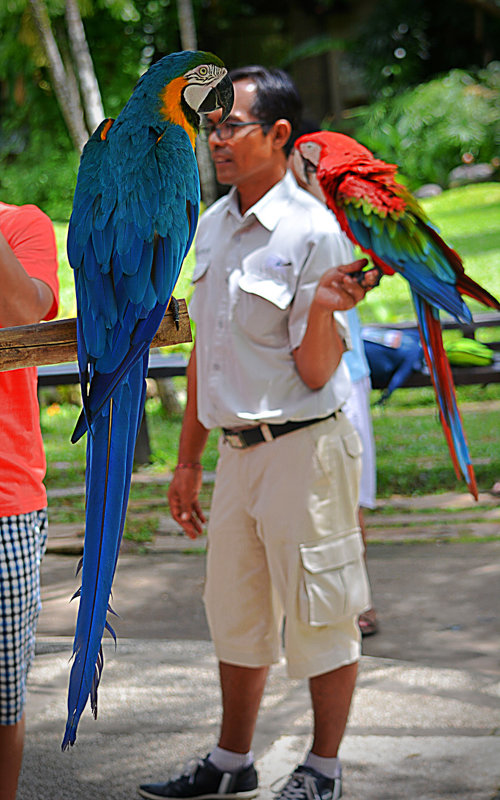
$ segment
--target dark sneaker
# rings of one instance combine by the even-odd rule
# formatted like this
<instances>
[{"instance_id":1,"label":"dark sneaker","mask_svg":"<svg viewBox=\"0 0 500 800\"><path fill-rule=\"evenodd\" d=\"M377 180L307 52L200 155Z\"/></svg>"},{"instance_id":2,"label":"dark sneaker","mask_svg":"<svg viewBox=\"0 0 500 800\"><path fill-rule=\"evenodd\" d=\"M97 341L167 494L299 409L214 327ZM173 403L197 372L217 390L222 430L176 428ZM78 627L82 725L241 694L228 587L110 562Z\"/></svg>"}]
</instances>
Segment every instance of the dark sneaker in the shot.
<instances>
[{"instance_id":1,"label":"dark sneaker","mask_svg":"<svg viewBox=\"0 0 500 800\"><path fill-rule=\"evenodd\" d=\"M276 800L339 800L342 795L342 785L341 770L336 778L330 779L317 772L313 768L301 765L296 768L283 787L275 792L276 796Z\"/></svg>"},{"instance_id":2,"label":"dark sneaker","mask_svg":"<svg viewBox=\"0 0 500 800\"><path fill-rule=\"evenodd\" d=\"M255 797L258 793L258 776L253 764L234 773L223 772L210 762L208 756L204 759L198 759L191 769L178 777L161 784L144 784L139 787L139 793L142 797L154 800L159 797L168 800L177 800L181 798L188 798L194 800L218 800L223 797L229 800L244 800Z\"/></svg>"}]
</instances>

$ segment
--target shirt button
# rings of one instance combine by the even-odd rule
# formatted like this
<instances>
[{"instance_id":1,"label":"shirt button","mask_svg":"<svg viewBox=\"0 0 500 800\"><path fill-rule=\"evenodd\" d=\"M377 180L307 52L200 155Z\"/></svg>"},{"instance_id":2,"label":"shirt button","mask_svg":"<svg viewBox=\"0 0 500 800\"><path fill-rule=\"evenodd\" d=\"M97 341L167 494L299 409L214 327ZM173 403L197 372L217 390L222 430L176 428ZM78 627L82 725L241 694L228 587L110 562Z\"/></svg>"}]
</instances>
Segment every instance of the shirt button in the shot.
<instances>
[{"instance_id":1,"label":"shirt button","mask_svg":"<svg viewBox=\"0 0 500 800\"><path fill-rule=\"evenodd\" d=\"M220 365L216 363L212 365L212 367L214 371L219 371L220 369Z\"/></svg>"}]
</instances>

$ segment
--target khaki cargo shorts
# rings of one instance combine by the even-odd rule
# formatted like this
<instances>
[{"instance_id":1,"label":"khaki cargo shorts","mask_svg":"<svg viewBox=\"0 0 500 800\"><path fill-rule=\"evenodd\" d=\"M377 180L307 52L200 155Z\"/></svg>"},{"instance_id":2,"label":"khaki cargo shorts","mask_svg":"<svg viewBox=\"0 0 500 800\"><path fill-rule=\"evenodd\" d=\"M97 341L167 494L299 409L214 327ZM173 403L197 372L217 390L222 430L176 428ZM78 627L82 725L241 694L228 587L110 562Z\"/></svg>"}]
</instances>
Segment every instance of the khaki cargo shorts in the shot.
<instances>
[{"instance_id":1,"label":"khaki cargo shorts","mask_svg":"<svg viewBox=\"0 0 500 800\"><path fill-rule=\"evenodd\" d=\"M241 450L233 449L222 439L208 532L207 577L204 597L208 620L218 660L251 668L278 662L283 640L289 675L293 678L313 677L356 661L360 655L360 636L357 624L358 614L370 606L369 586L364 564L362 539L357 518L358 487L361 469L361 444L357 434L345 416L340 413L337 419L330 419L284 435L272 441Z\"/></svg>"}]
</instances>

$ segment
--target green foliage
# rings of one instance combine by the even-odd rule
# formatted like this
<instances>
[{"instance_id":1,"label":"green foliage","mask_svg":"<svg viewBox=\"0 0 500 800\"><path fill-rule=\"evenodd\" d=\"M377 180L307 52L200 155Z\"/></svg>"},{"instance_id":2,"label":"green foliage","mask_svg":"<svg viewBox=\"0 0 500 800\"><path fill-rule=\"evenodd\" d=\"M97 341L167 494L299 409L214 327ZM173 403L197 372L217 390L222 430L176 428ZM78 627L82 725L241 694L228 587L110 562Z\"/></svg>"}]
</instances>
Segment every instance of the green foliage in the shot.
<instances>
[{"instance_id":1,"label":"green foliage","mask_svg":"<svg viewBox=\"0 0 500 800\"><path fill-rule=\"evenodd\" d=\"M351 58L354 66L363 68L366 85L371 91L371 98L389 97L455 68L474 70L499 57L500 21L498 14L498 4L477 2L458 2L454 0L404 0L384 0L384 3L372 3L370 13L361 20Z\"/></svg>"},{"instance_id":2,"label":"green foliage","mask_svg":"<svg viewBox=\"0 0 500 800\"><path fill-rule=\"evenodd\" d=\"M4 202L20 205L28 203L35 203L53 219L60 220L68 220L70 215L78 165L78 154L67 146L54 147L54 138L66 139L65 135L58 137L51 136L46 133L35 131L30 145L16 158L0 158L0 196Z\"/></svg>"},{"instance_id":3,"label":"green foliage","mask_svg":"<svg viewBox=\"0 0 500 800\"><path fill-rule=\"evenodd\" d=\"M447 187L449 171L461 164L465 153L478 162L488 162L500 155L500 62L493 62L475 75L456 69L442 77L408 90L392 98L380 100L356 113L354 120L356 137L380 157L398 164L412 189L428 181Z\"/></svg>"},{"instance_id":4,"label":"green foliage","mask_svg":"<svg viewBox=\"0 0 500 800\"><path fill-rule=\"evenodd\" d=\"M69 219L79 157L75 153L51 85L47 62L32 20L28 0L16 0L0 7L0 114L2 121L0 136L0 196L4 202L17 204L36 203L54 219ZM116 117L126 102L140 74L151 64L152 60L180 47L174 0L86 0L82 5L85 29L103 99L105 114ZM64 23L64 2L53 0L47 3L53 30L63 57L67 58L69 48Z\"/></svg>"}]
</instances>

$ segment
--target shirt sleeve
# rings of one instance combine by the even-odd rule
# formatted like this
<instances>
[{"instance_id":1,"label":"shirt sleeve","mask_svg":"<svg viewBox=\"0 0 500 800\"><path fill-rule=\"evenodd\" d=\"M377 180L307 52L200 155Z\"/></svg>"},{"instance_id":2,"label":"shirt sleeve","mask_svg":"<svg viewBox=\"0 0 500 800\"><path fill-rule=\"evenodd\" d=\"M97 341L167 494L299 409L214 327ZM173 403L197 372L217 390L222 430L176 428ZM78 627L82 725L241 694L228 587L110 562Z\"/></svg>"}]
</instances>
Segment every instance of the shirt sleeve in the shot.
<instances>
[{"instance_id":1,"label":"shirt sleeve","mask_svg":"<svg viewBox=\"0 0 500 800\"><path fill-rule=\"evenodd\" d=\"M54 228L49 217L37 207L33 205L26 205L19 208L6 229L2 227L2 231L15 255L30 277L39 279L48 285L53 295L53 304L43 319L50 320L57 316L59 297L57 250Z\"/></svg>"},{"instance_id":2,"label":"shirt sleeve","mask_svg":"<svg viewBox=\"0 0 500 800\"><path fill-rule=\"evenodd\" d=\"M328 269L344 264L350 264L353 260L353 251L349 240L338 230L332 226L332 231L322 231L311 248L300 274L289 318L289 336L292 350L296 349L301 343L306 330L310 306L314 296L319 279ZM340 334L345 341L348 350L351 346L348 326L343 313L335 312L335 317Z\"/></svg>"}]
</instances>

